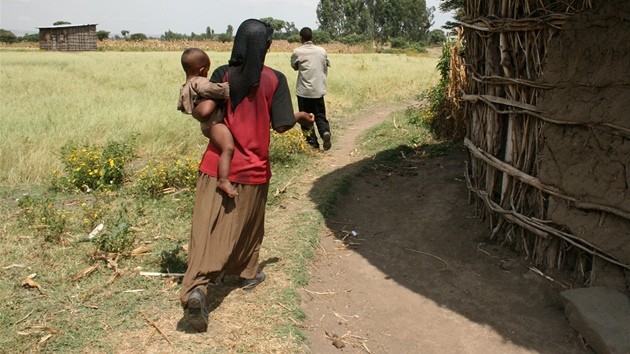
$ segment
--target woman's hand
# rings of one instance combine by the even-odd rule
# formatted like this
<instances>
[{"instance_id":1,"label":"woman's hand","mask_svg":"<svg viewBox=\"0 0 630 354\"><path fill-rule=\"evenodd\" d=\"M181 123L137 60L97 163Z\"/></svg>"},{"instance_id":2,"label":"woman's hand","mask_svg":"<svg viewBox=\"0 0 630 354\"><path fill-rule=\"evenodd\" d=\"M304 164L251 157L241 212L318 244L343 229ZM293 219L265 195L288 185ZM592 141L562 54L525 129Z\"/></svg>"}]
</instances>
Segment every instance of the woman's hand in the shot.
<instances>
[{"instance_id":1,"label":"woman's hand","mask_svg":"<svg viewBox=\"0 0 630 354\"><path fill-rule=\"evenodd\" d=\"M303 125L307 125L313 123L314 121L314 114L301 111L294 114L296 122ZM275 130L275 131L279 133L283 133L291 129L294 125L285 125L283 126L279 126L273 129Z\"/></svg>"},{"instance_id":2,"label":"woman's hand","mask_svg":"<svg viewBox=\"0 0 630 354\"><path fill-rule=\"evenodd\" d=\"M296 113L295 112L295 116L296 122L302 125L306 125L310 124L314 122L314 114L301 111Z\"/></svg>"}]
</instances>

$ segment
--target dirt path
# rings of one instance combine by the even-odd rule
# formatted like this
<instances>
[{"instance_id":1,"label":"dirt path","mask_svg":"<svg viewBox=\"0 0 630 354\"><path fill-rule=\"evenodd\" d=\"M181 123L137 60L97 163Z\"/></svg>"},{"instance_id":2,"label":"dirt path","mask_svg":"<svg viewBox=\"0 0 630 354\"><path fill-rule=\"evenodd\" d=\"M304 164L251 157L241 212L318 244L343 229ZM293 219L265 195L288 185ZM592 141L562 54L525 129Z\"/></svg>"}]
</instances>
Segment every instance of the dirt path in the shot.
<instances>
[{"instance_id":1,"label":"dirt path","mask_svg":"<svg viewBox=\"0 0 630 354\"><path fill-rule=\"evenodd\" d=\"M483 243L488 231L473 214L475 208L467 203L468 194L463 178L465 151L453 150L437 157L422 153L409 157L404 165L396 169L374 168L366 171L352 181L352 191L339 202L334 214L326 219L327 230L322 231L322 247L311 269L311 285L302 290L303 308L308 316L306 332L311 342L310 350L314 353L357 352L384 353L573 353L586 352L577 335L564 318L558 294L563 288L530 270L521 258L500 247ZM332 181L356 172L362 161L354 153L354 140L364 130L386 119L391 112L404 106L377 110L350 121L343 131L335 136L333 147L316 167L324 174L314 181L309 193L312 198Z\"/></svg>"}]
</instances>

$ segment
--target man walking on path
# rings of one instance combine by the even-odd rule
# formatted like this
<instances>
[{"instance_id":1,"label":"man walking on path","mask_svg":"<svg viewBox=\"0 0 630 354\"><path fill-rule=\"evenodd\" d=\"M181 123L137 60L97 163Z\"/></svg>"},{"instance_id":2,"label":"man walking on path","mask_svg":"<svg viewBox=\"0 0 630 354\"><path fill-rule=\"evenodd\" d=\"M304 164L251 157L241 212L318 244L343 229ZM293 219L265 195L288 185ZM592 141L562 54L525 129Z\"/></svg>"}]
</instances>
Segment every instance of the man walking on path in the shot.
<instances>
[{"instance_id":1,"label":"man walking on path","mask_svg":"<svg viewBox=\"0 0 630 354\"><path fill-rule=\"evenodd\" d=\"M312 41L313 33L310 28L305 27L300 30L300 39L303 44L292 53L291 61L291 65L294 70L299 71L296 86L296 91L299 110L314 114L318 132L323 142L323 146L324 150L329 150L331 146L331 136L329 123L326 116L326 111L324 97L326 93L327 85L327 75L330 64L325 49L321 47L314 45ZM319 149L319 142L313 124L301 125L302 130L306 136L307 142L315 148Z\"/></svg>"}]
</instances>

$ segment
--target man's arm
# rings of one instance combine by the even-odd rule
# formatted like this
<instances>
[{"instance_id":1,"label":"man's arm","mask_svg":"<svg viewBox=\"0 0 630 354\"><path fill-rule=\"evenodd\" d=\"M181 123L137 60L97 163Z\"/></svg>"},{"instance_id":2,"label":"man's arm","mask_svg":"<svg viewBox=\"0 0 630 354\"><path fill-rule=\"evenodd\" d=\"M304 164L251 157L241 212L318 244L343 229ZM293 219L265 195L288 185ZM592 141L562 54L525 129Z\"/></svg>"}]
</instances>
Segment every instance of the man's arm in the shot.
<instances>
[{"instance_id":1,"label":"man's arm","mask_svg":"<svg viewBox=\"0 0 630 354\"><path fill-rule=\"evenodd\" d=\"M290 63L292 68L297 71L299 68L299 61L296 52L294 51L291 57Z\"/></svg>"}]
</instances>

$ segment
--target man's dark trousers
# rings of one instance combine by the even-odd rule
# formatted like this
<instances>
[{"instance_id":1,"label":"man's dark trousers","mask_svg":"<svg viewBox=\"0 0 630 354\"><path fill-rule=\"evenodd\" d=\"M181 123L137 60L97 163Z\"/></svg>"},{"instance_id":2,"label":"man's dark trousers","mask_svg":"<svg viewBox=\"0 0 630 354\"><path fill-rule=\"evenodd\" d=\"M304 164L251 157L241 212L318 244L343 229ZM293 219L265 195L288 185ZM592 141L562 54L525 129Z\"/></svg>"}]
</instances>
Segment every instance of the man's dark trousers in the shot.
<instances>
[{"instance_id":1,"label":"man's dark trousers","mask_svg":"<svg viewBox=\"0 0 630 354\"><path fill-rule=\"evenodd\" d=\"M315 118L315 124L320 137L326 132L330 132L330 128L329 123L326 117L326 110L324 97L316 98L306 98L297 96L299 110L309 113L313 113ZM308 125L301 125L301 128L306 137L308 143L315 148L319 148L319 145L316 133L312 123Z\"/></svg>"}]
</instances>

